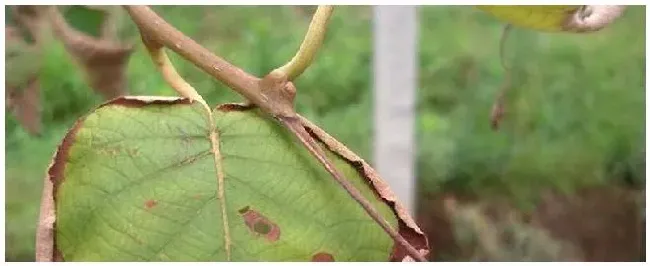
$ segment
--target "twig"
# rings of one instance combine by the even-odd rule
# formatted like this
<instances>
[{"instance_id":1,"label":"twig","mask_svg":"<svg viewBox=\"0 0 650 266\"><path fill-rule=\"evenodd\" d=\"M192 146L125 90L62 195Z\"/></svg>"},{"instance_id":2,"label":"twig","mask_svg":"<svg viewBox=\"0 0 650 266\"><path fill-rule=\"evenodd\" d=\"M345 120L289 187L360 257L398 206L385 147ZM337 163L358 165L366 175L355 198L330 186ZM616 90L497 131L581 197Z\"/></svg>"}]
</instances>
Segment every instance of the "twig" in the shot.
<instances>
[{"instance_id":1,"label":"twig","mask_svg":"<svg viewBox=\"0 0 650 266\"><path fill-rule=\"evenodd\" d=\"M292 106L283 101L275 101L269 99L280 99L285 97L280 91L274 90L263 90L260 84L262 80L231 64L225 60L215 55L176 29L160 17L147 6L125 6L125 8L140 30L149 38L172 50L197 66L201 69L237 92L262 110L275 116L281 115L285 115L289 116L295 113Z\"/></svg>"},{"instance_id":2,"label":"twig","mask_svg":"<svg viewBox=\"0 0 650 266\"><path fill-rule=\"evenodd\" d=\"M500 65L501 63L503 69L506 70L510 70L510 67L506 64L505 55L505 46L507 39L509 35L512 30L512 24L506 24L504 27L501 38L500 39L499 47L500 57Z\"/></svg>"},{"instance_id":3,"label":"twig","mask_svg":"<svg viewBox=\"0 0 650 266\"><path fill-rule=\"evenodd\" d=\"M311 64L314 59L317 52L322 45L325 35L327 26L333 10L333 6L326 5L322 6L319 6L314 14L305 37L296 54L288 63L282 66L273 71L279 71L286 74L289 81L293 80L303 73L307 67Z\"/></svg>"},{"instance_id":4,"label":"twig","mask_svg":"<svg viewBox=\"0 0 650 266\"><path fill-rule=\"evenodd\" d=\"M511 71L510 67L506 65L505 58L505 44L510 32L512 29L512 24L506 24L502 33L500 40L500 62L504 71L504 75L505 75L503 83L493 104L490 118L491 124L493 130L497 130L504 115L505 111L505 97L511 86Z\"/></svg>"},{"instance_id":5,"label":"twig","mask_svg":"<svg viewBox=\"0 0 650 266\"><path fill-rule=\"evenodd\" d=\"M349 194L353 199L359 203L369 216L371 216L375 222L381 226L384 231L388 233L393 240L396 241L406 249L407 253L417 261L426 262L426 258L421 254L397 232L391 228L387 221L383 218L364 196L346 179L343 176L329 160L325 155L324 151L320 147L304 128L299 119L293 118L281 118L280 121L298 137L300 141L308 150L323 166L331 175Z\"/></svg>"},{"instance_id":6,"label":"twig","mask_svg":"<svg viewBox=\"0 0 650 266\"><path fill-rule=\"evenodd\" d=\"M194 100L201 102L202 104L207 105L201 95L177 73L171 62L166 54L162 45L150 39L143 34L141 34L142 40L157 68L158 68L166 82L182 96Z\"/></svg>"},{"instance_id":7,"label":"twig","mask_svg":"<svg viewBox=\"0 0 650 266\"><path fill-rule=\"evenodd\" d=\"M89 35L75 28L68 24L57 6L48 6L49 18L49 24L54 32L54 36L63 43L66 50L83 70L86 80L95 91L103 95L104 99L111 99L126 94L126 80L125 69L133 49L133 45L129 43L116 42L107 38L100 38Z\"/></svg>"},{"instance_id":8,"label":"twig","mask_svg":"<svg viewBox=\"0 0 650 266\"><path fill-rule=\"evenodd\" d=\"M247 73L217 56L177 30L166 22L146 6L124 6L138 26L145 42L151 42L147 47L152 46L154 52L166 47L174 51L203 70L240 94L263 111L275 117L296 136L309 151L325 168L333 177L391 237L394 241L403 246L411 257L420 261L427 261L424 257L386 222L363 195L343 177L330 161L326 157L324 153L300 123L293 108L293 98L295 94L295 88L291 82L290 77L296 78L312 61L316 52L322 43L327 21L332 11L330 6L320 7L315 15L304 42L297 54L285 67L278 68L286 70L274 70L262 79ZM182 80L175 71L163 75L175 84L171 86L180 91L186 91ZM171 63L167 64L160 54L153 53L154 60L162 60L163 65L171 66Z\"/></svg>"}]
</instances>

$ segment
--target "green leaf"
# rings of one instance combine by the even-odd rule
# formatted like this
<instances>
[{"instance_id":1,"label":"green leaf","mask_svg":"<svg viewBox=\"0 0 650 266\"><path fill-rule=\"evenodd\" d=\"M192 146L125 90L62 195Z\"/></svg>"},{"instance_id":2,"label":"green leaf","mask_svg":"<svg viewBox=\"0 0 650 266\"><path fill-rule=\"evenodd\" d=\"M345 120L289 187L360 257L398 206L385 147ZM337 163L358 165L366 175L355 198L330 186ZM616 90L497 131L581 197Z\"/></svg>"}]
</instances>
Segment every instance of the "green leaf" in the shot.
<instances>
[{"instance_id":1,"label":"green leaf","mask_svg":"<svg viewBox=\"0 0 650 266\"><path fill-rule=\"evenodd\" d=\"M493 5L491 6L478 6L478 8L506 22L520 27L542 31L550 31L552 32L565 30L564 25L570 16L582 6L574 5L558 5L536 6L503 6Z\"/></svg>"},{"instance_id":2,"label":"green leaf","mask_svg":"<svg viewBox=\"0 0 650 266\"><path fill-rule=\"evenodd\" d=\"M213 111L218 153L212 153L210 113L200 104L181 99L168 100L152 99L119 98L102 106L77 123L66 136L58 151L49 172L54 188L56 211L55 246L65 261L227 261L226 239L229 234L230 261L298 261L321 260L350 261L385 261L395 256L393 241L282 126L255 109L247 109L237 105L227 105ZM330 159L377 209L393 228L398 229L398 215L375 188L371 187L359 168L325 148ZM219 175L223 172L224 198L219 197Z\"/></svg>"}]
</instances>

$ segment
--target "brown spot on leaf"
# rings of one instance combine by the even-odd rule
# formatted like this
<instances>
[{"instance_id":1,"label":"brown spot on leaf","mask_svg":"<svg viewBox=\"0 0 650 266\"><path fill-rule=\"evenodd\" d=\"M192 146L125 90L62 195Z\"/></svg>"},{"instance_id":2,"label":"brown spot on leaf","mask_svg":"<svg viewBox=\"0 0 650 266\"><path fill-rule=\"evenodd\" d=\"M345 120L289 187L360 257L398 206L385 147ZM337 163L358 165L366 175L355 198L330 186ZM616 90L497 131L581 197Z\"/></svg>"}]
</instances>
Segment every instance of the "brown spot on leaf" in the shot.
<instances>
[{"instance_id":1,"label":"brown spot on leaf","mask_svg":"<svg viewBox=\"0 0 650 266\"><path fill-rule=\"evenodd\" d=\"M271 231L271 225L263 221L258 221L254 223L253 227L253 231L254 231L260 234L265 235L269 234Z\"/></svg>"},{"instance_id":2,"label":"brown spot on leaf","mask_svg":"<svg viewBox=\"0 0 650 266\"><path fill-rule=\"evenodd\" d=\"M157 205L157 201L155 200L147 200L145 203L145 207L148 209L150 209L156 206Z\"/></svg>"},{"instance_id":3,"label":"brown spot on leaf","mask_svg":"<svg viewBox=\"0 0 650 266\"><path fill-rule=\"evenodd\" d=\"M311 261L314 262L334 262L335 260L333 256L333 255L324 252L320 252L313 255Z\"/></svg>"},{"instance_id":4,"label":"brown spot on leaf","mask_svg":"<svg viewBox=\"0 0 650 266\"><path fill-rule=\"evenodd\" d=\"M67 133L62 142L59 146L51 163L48 169L48 175L54 186L54 197L56 201L57 189L60 183L64 181L65 178L63 174L68 158L69 149L76 139L76 135L83 124L85 117L79 119ZM134 108L138 108L153 105L164 105L187 104L191 104L190 100L186 98L168 97L140 97L127 96L123 97L120 97L104 103L92 112L96 112L105 107L116 105Z\"/></svg>"},{"instance_id":5,"label":"brown spot on leaf","mask_svg":"<svg viewBox=\"0 0 650 266\"><path fill-rule=\"evenodd\" d=\"M280 236L280 228L274 223L260 213L247 206L238 211L241 215L246 225L254 234L263 236L272 243L278 240Z\"/></svg>"},{"instance_id":6,"label":"brown spot on leaf","mask_svg":"<svg viewBox=\"0 0 650 266\"><path fill-rule=\"evenodd\" d=\"M249 206L246 206L237 211L241 214L244 214L245 213L250 209Z\"/></svg>"}]
</instances>

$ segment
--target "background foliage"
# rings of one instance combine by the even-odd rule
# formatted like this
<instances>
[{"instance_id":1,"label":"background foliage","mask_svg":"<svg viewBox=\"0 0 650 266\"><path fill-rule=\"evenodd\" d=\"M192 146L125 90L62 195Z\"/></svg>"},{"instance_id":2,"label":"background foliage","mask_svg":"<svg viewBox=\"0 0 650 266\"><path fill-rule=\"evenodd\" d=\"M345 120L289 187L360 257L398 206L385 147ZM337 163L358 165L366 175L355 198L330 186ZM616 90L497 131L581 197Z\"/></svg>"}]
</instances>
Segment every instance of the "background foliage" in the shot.
<instances>
[{"instance_id":1,"label":"background foliage","mask_svg":"<svg viewBox=\"0 0 650 266\"><path fill-rule=\"evenodd\" d=\"M644 98L645 94L645 11L643 7L631 7L620 21L600 32L588 35L546 34L517 29L512 32L507 45L507 61L513 66L514 88L508 98L507 115L499 132L491 131L489 124L490 108L504 76L499 60L498 45L503 24L471 7L432 7L420 7L420 66L418 96L418 175L423 195L434 195L451 191L482 195L506 195L521 207L531 207L543 188L555 188L568 193L586 185L623 183L644 188L645 180ZM33 261L34 232L38 213L43 175L57 144L73 121L103 101L84 81L61 44L52 42L43 53L41 74L44 133L39 137L29 136L9 113L5 114L6 190L6 255L8 261ZM372 13L370 7L336 7L325 43L314 64L295 82L298 89L296 105L299 111L369 161L372 149ZM262 75L289 60L297 48L308 25L313 9L305 7L156 7L156 11L177 28L211 50L251 73ZM137 35L135 26L123 12L118 20L120 36L137 44L128 66L128 90L135 95L175 95L156 71ZM169 53L176 68L212 104L242 100L238 96L174 54ZM76 19L91 19L75 13Z\"/></svg>"}]
</instances>

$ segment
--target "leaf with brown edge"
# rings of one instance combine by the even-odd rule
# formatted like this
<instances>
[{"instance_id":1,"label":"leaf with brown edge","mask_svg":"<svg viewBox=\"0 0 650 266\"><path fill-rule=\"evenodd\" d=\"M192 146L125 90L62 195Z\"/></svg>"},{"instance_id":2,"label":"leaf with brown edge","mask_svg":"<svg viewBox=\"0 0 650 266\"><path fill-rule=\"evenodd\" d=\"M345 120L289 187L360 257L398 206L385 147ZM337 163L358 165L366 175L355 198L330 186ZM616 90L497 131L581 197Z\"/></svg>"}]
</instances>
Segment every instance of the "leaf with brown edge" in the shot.
<instances>
[{"instance_id":1,"label":"leaf with brown edge","mask_svg":"<svg viewBox=\"0 0 650 266\"><path fill-rule=\"evenodd\" d=\"M147 98L121 97L105 104L78 121L65 137L54 158L47 180L53 187L52 197L42 199L54 203L56 216L49 253L46 239L39 238L39 249L50 255L50 261L58 255L66 261L304 261L333 259L337 261L371 261L408 260L393 241L331 177L285 128L256 108L233 104L220 106L210 113L198 102L190 103L188 99L152 97ZM386 186L362 160L358 160L326 140L324 146L328 157L344 175L371 203L388 222L426 255L428 251L426 240ZM323 133L314 133L323 141ZM41 225L47 225L50 220L42 220ZM50 217L45 211L41 218Z\"/></svg>"},{"instance_id":2,"label":"leaf with brown edge","mask_svg":"<svg viewBox=\"0 0 650 266\"><path fill-rule=\"evenodd\" d=\"M368 182L372 185L382 200L389 204L399 219L398 233L402 236L424 256L431 255L428 240L424 234L405 208L399 202L387 183L383 181L376 171L360 157L350 150L344 145L304 117L300 116L298 117L305 128L314 138L322 143L327 149L343 158L356 168L360 175L366 178ZM391 257L391 261L413 261L401 245L395 245Z\"/></svg>"}]
</instances>

